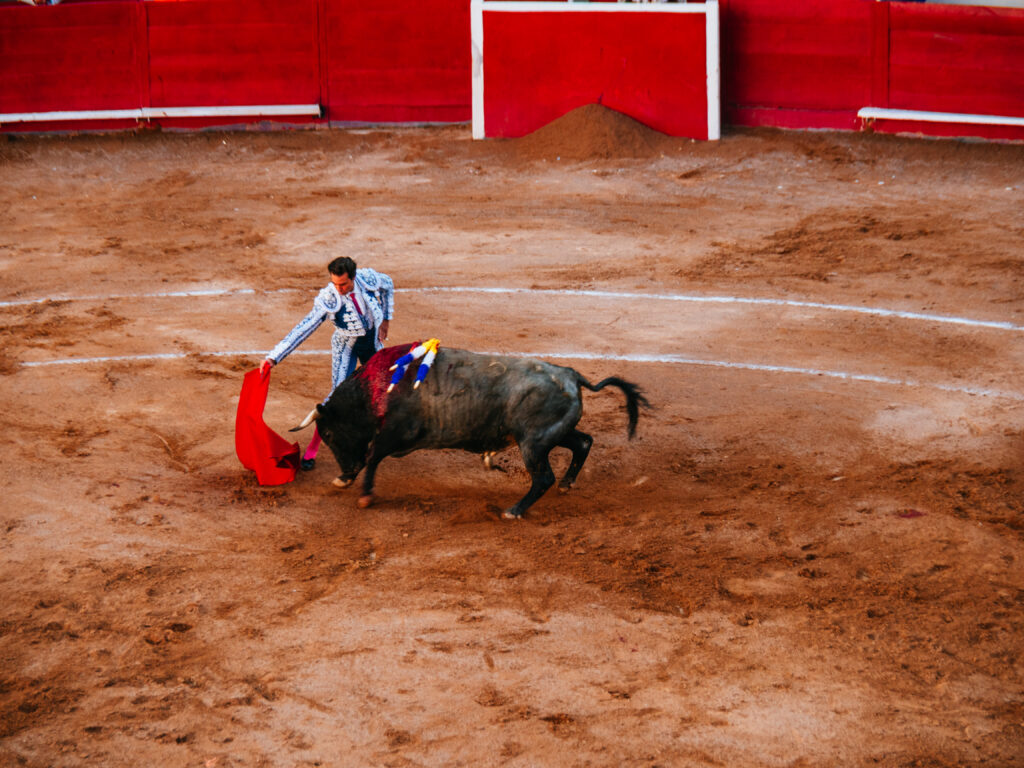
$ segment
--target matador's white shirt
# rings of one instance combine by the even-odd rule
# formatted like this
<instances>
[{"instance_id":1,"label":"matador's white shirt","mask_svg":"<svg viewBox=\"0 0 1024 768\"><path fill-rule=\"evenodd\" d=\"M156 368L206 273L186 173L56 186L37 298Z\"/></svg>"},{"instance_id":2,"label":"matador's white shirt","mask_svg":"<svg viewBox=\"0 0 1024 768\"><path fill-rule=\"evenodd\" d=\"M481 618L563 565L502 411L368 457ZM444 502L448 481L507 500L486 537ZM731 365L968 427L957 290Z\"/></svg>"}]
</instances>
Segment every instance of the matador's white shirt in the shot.
<instances>
[{"instance_id":1,"label":"matador's white shirt","mask_svg":"<svg viewBox=\"0 0 1024 768\"><path fill-rule=\"evenodd\" d=\"M352 350L358 338L367 333L372 334L376 350L382 347L377 330L383 321L392 319L394 287L392 279L387 275L368 268L361 268L356 271L353 291L345 296L341 295L332 282L322 288L314 300L312 309L266 357L278 364L299 346L327 319L332 320L335 326L332 342L332 390L353 372L355 365ZM353 294L363 313L358 313L353 303Z\"/></svg>"}]
</instances>

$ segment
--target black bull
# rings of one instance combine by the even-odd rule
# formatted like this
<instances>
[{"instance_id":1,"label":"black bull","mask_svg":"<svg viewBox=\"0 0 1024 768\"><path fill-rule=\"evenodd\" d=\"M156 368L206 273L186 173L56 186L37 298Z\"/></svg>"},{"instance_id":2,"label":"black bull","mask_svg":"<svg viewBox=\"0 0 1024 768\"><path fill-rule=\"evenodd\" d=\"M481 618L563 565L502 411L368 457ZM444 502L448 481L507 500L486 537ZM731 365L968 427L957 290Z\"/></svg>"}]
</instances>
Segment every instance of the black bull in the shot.
<instances>
[{"instance_id":1,"label":"black bull","mask_svg":"<svg viewBox=\"0 0 1024 768\"><path fill-rule=\"evenodd\" d=\"M331 449L341 469L340 484L347 487L365 466L360 507L372 504L375 473L379 463L387 456L401 456L420 449L459 449L479 453L499 451L515 441L533 481L525 496L503 513L506 518L518 518L556 482L548 456L555 446L571 450L573 459L558 486L565 491L573 485L593 443L591 436L575 429L582 415L581 387L596 392L611 384L625 393L630 439L634 436L640 406L650 407L636 385L613 376L593 385L574 369L537 360L478 354L459 349L441 348L429 373L419 387L412 387L416 364L390 394L385 392L391 376L387 369L413 345L382 349L352 376L337 387L325 404L319 405L297 430L315 418L320 435Z\"/></svg>"}]
</instances>

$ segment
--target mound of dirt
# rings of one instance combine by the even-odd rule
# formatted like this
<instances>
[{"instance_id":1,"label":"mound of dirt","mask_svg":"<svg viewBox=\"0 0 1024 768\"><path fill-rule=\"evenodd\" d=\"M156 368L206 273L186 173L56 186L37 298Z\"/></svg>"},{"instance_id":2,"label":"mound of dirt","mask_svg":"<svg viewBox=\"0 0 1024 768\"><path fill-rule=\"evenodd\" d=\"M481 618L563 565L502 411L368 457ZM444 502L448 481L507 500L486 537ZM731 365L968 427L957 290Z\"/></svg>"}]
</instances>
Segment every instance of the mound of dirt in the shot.
<instances>
[{"instance_id":1,"label":"mound of dirt","mask_svg":"<svg viewBox=\"0 0 1024 768\"><path fill-rule=\"evenodd\" d=\"M660 152L662 145L671 138L625 115L598 104L590 104L575 109L532 133L511 142L518 154L533 159L569 159L573 160L650 157Z\"/></svg>"}]
</instances>

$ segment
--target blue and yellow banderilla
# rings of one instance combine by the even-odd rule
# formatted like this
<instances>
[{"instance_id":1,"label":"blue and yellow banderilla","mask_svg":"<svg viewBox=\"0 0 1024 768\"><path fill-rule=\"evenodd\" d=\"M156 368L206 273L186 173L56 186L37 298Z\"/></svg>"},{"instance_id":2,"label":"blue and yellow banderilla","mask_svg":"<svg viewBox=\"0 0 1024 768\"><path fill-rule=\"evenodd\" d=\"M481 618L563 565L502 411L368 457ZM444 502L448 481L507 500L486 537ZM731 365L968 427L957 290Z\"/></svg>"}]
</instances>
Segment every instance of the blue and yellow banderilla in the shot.
<instances>
[{"instance_id":1,"label":"blue and yellow banderilla","mask_svg":"<svg viewBox=\"0 0 1024 768\"><path fill-rule=\"evenodd\" d=\"M389 370L394 371L387 392L391 392L394 387L404 376L409 365L415 360L422 358L415 379L413 389L417 388L427 374L436 356L440 343L439 339L431 338L415 347L406 354L399 358Z\"/></svg>"}]
</instances>

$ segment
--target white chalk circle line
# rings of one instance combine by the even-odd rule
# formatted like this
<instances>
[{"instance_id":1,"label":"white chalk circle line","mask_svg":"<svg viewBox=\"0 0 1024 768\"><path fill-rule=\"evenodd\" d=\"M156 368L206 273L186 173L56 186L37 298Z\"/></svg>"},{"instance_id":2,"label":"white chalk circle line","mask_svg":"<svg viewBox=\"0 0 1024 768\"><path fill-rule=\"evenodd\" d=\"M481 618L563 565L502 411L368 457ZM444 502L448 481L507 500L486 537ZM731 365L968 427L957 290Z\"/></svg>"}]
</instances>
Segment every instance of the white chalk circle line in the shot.
<instances>
[{"instance_id":1,"label":"white chalk circle line","mask_svg":"<svg viewBox=\"0 0 1024 768\"><path fill-rule=\"evenodd\" d=\"M538 289L491 287L453 286L396 289L396 293L467 293L580 297L625 300L671 301L704 304L730 304L809 309L819 311L844 312L887 318L893 318L1024 333L1024 326L1004 321L991 321L960 317L863 306L834 304L797 300L730 296L712 296L681 294L657 294L584 290ZM97 295L74 297L54 297L0 301L0 308L78 301L97 301L139 299L219 297L238 295L256 295L255 289L198 289L154 293ZM269 295L285 293L308 292L303 289L278 289L264 292Z\"/></svg>"},{"instance_id":2,"label":"white chalk circle line","mask_svg":"<svg viewBox=\"0 0 1024 768\"><path fill-rule=\"evenodd\" d=\"M977 387L953 385L839 371L688 358L674 355L623 355L558 351L539 353L492 351L485 354L530 358L572 360L618 361L645 364L659 364L701 366L740 370L820 377L848 381L916 388L927 388L951 393L1019 401L1024 401L1024 394ZM28 368L106 363L177 360L193 357L248 357L263 358L265 351L246 350L199 353L169 353L81 358L70 358L46 361L23 362L20 366ZM291 355L330 355L330 350L297 350Z\"/></svg>"}]
</instances>

